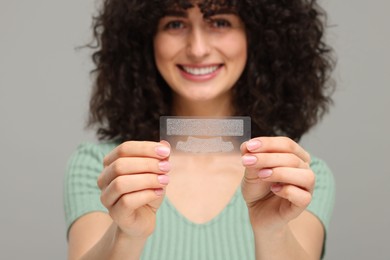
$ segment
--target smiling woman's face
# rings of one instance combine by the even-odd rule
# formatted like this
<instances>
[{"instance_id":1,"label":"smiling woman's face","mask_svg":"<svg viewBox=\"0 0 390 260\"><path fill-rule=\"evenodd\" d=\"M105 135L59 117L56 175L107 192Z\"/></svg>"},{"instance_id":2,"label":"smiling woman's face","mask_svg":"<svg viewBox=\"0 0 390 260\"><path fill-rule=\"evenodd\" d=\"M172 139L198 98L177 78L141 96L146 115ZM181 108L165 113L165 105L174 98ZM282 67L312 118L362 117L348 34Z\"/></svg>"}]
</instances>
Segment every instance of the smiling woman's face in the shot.
<instances>
[{"instance_id":1,"label":"smiling woman's face","mask_svg":"<svg viewBox=\"0 0 390 260\"><path fill-rule=\"evenodd\" d=\"M194 7L187 9L175 9L168 11L164 17L160 19L154 41L154 49L156 65L162 76L174 92L176 98L188 101L208 101L226 99L230 100L231 90L244 70L247 58L247 42L245 28L239 16L228 10L222 9L209 17L205 18L198 7Z\"/></svg>"}]
</instances>

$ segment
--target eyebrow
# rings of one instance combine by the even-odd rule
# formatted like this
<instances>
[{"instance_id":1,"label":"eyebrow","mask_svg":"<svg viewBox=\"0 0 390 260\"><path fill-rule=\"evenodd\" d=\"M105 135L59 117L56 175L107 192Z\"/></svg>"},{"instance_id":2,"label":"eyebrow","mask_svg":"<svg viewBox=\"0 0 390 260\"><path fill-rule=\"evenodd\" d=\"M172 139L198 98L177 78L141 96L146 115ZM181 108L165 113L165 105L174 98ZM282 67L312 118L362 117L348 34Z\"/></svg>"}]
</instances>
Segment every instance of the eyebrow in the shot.
<instances>
[{"instance_id":1,"label":"eyebrow","mask_svg":"<svg viewBox=\"0 0 390 260\"><path fill-rule=\"evenodd\" d=\"M209 12L202 14L206 17L223 14L232 14L237 15L237 11L232 8L221 8L214 10L210 10ZM187 18L188 16L188 14L186 10L174 9L169 9L165 11L163 16L167 16L180 17Z\"/></svg>"},{"instance_id":2,"label":"eyebrow","mask_svg":"<svg viewBox=\"0 0 390 260\"><path fill-rule=\"evenodd\" d=\"M184 10L173 9L169 9L165 11L163 16L168 16L181 17L185 18L188 17L188 13Z\"/></svg>"},{"instance_id":3,"label":"eyebrow","mask_svg":"<svg viewBox=\"0 0 390 260\"><path fill-rule=\"evenodd\" d=\"M211 10L205 13L210 15L207 16L211 16L223 14L232 14L237 15L237 11L235 9L231 8L220 8L215 10Z\"/></svg>"}]
</instances>

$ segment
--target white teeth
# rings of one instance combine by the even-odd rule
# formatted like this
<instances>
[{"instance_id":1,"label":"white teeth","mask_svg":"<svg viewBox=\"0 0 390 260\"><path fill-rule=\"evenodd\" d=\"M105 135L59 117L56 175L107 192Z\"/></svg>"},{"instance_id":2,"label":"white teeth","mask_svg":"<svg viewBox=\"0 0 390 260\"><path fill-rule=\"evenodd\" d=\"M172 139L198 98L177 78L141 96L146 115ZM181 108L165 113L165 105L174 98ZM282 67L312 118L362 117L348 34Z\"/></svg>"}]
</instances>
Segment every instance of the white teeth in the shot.
<instances>
[{"instance_id":1,"label":"white teeth","mask_svg":"<svg viewBox=\"0 0 390 260\"><path fill-rule=\"evenodd\" d=\"M182 66L183 70L190 74L198 76L205 75L212 73L218 69L220 67L218 66L202 67L203 68L188 67Z\"/></svg>"}]
</instances>

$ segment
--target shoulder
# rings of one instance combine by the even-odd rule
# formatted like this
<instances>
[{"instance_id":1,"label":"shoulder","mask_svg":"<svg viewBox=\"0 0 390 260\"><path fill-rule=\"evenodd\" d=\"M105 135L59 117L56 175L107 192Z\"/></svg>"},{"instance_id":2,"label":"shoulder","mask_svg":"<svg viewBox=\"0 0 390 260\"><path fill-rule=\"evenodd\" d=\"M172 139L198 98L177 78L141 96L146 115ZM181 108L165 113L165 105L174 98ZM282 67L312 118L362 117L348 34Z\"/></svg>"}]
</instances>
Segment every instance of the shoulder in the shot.
<instances>
[{"instance_id":1,"label":"shoulder","mask_svg":"<svg viewBox=\"0 0 390 260\"><path fill-rule=\"evenodd\" d=\"M90 160L94 159L100 161L104 158L104 156L110 152L112 150L119 144L115 142L101 142L97 143L89 142L84 142L80 144L79 144L71 156L69 162L70 163L77 161L81 159L85 160L89 158Z\"/></svg>"},{"instance_id":2,"label":"shoulder","mask_svg":"<svg viewBox=\"0 0 390 260\"><path fill-rule=\"evenodd\" d=\"M78 145L74 153L75 154L89 154L99 156L104 156L117 146L120 143L115 142L111 141L113 142L96 142L98 143L90 142L84 142Z\"/></svg>"},{"instance_id":3,"label":"shoulder","mask_svg":"<svg viewBox=\"0 0 390 260\"><path fill-rule=\"evenodd\" d=\"M326 162L318 157L312 156L310 166L316 177L315 185L311 203L308 208L308 210L315 214L319 218L323 224L327 231L331 218L335 201L335 194L336 188L334 176L332 171Z\"/></svg>"},{"instance_id":4,"label":"shoulder","mask_svg":"<svg viewBox=\"0 0 390 260\"><path fill-rule=\"evenodd\" d=\"M318 156L311 155L311 159L310 166L312 167L324 169L329 169L329 168L326 162L322 159L317 157Z\"/></svg>"},{"instance_id":5,"label":"shoulder","mask_svg":"<svg viewBox=\"0 0 390 260\"><path fill-rule=\"evenodd\" d=\"M314 173L316 177L316 183L318 184L319 181L328 183L334 185L334 178L333 173L331 169L325 161L315 156L311 156L311 161L310 166Z\"/></svg>"},{"instance_id":6,"label":"shoulder","mask_svg":"<svg viewBox=\"0 0 390 260\"><path fill-rule=\"evenodd\" d=\"M69 158L65 174L64 181L63 195L64 203L65 218L68 231L73 222L84 214L95 211L101 211L106 212L106 210L100 201L100 196L101 192L96 183L97 179L103 168L103 158L108 153L118 144L114 142L98 143L85 142L80 144Z\"/></svg>"},{"instance_id":7,"label":"shoulder","mask_svg":"<svg viewBox=\"0 0 390 260\"><path fill-rule=\"evenodd\" d=\"M107 154L118 145L116 142L104 142L96 143L88 142L84 142L79 144L75 150L71 155L68 161L66 169L66 176L79 176L84 175L87 173L95 173L100 172L103 168L103 159L105 156Z\"/></svg>"}]
</instances>

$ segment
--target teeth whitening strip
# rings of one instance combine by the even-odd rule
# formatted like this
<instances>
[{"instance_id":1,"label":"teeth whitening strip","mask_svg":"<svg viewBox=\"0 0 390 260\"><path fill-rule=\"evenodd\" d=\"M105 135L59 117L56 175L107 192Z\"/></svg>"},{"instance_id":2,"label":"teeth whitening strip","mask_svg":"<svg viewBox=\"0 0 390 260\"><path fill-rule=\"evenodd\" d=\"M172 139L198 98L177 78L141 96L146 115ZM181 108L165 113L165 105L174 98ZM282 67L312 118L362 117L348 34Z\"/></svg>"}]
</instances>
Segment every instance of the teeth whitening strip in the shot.
<instances>
[{"instance_id":1,"label":"teeth whitening strip","mask_svg":"<svg viewBox=\"0 0 390 260\"><path fill-rule=\"evenodd\" d=\"M183 152L200 153L216 153L221 152L223 153L240 151L240 147L241 143L250 139L251 137L251 122L250 117L225 117L221 118L207 117L182 117L164 116L160 118L160 140L165 140L169 142L174 150Z\"/></svg>"}]
</instances>

